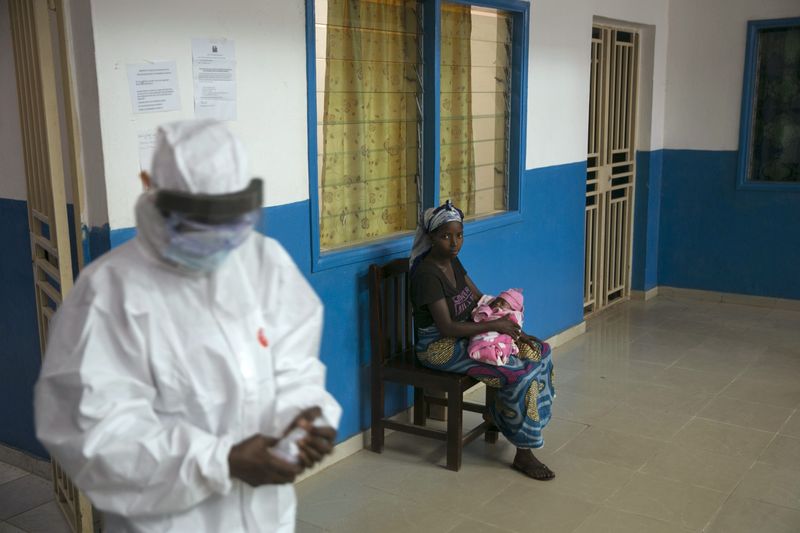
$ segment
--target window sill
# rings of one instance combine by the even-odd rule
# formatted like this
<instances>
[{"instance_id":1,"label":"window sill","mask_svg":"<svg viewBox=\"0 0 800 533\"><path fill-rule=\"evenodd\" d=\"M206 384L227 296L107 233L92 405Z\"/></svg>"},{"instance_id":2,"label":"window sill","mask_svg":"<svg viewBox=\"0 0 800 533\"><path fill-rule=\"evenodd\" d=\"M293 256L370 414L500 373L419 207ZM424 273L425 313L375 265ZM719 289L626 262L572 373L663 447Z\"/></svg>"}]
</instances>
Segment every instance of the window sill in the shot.
<instances>
[{"instance_id":1,"label":"window sill","mask_svg":"<svg viewBox=\"0 0 800 533\"><path fill-rule=\"evenodd\" d=\"M403 253L409 255L413 242L414 233L406 233L379 241L358 245L338 250L323 252L316 257L312 268L313 273L362 262L374 261L384 257ZM464 236L469 236L504 227L521 222L523 217L519 210L500 214L489 215L485 217L465 221Z\"/></svg>"},{"instance_id":2,"label":"window sill","mask_svg":"<svg viewBox=\"0 0 800 533\"><path fill-rule=\"evenodd\" d=\"M523 218L520 211L510 211L499 214L495 214L477 218L466 221L464 233L466 237L499 228L522 222Z\"/></svg>"},{"instance_id":3,"label":"window sill","mask_svg":"<svg viewBox=\"0 0 800 533\"><path fill-rule=\"evenodd\" d=\"M764 182L742 181L741 180L737 182L737 189L742 190L751 191L755 190L760 191L783 192L800 192L800 182Z\"/></svg>"}]
</instances>

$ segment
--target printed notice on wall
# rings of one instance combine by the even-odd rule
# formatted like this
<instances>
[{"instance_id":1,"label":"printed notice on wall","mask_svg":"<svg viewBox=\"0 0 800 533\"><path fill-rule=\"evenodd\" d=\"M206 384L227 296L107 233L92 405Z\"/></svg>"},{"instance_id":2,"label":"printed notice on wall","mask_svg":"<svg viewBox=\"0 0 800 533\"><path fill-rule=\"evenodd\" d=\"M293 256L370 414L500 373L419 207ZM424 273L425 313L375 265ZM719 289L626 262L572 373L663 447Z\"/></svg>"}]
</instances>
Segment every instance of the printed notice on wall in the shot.
<instances>
[{"instance_id":1,"label":"printed notice on wall","mask_svg":"<svg viewBox=\"0 0 800 533\"><path fill-rule=\"evenodd\" d=\"M235 120L237 116L236 85L236 78L235 73L236 65L234 41L225 39L194 38L192 42L194 97L195 116L199 118L215 118L221 120Z\"/></svg>"},{"instance_id":2,"label":"printed notice on wall","mask_svg":"<svg viewBox=\"0 0 800 533\"><path fill-rule=\"evenodd\" d=\"M134 113L144 113L180 110L180 103L178 90L176 61L132 64L127 65L130 96Z\"/></svg>"},{"instance_id":3,"label":"printed notice on wall","mask_svg":"<svg viewBox=\"0 0 800 533\"><path fill-rule=\"evenodd\" d=\"M151 166L156 144L156 131L145 131L138 133L138 146L140 171L151 173Z\"/></svg>"}]
</instances>

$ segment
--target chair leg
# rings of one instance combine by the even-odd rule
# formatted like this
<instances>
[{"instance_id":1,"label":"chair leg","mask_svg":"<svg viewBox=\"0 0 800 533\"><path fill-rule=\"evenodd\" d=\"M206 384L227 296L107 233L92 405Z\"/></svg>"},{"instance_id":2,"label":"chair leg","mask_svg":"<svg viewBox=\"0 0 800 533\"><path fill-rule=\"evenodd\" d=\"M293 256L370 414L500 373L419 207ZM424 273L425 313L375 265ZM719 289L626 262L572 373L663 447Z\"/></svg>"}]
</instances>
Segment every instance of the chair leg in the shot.
<instances>
[{"instance_id":1,"label":"chair leg","mask_svg":"<svg viewBox=\"0 0 800 533\"><path fill-rule=\"evenodd\" d=\"M371 451L381 453L384 446L384 428L383 424L384 412L384 382L380 379L373 379L373 383L371 403L371 423Z\"/></svg>"},{"instance_id":2,"label":"chair leg","mask_svg":"<svg viewBox=\"0 0 800 533\"><path fill-rule=\"evenodd\" d=\"M495 401L496 391L493 387L486 386L485 403L487 411L488 413L488 406L493 405ZM498 431L495 429L491 430L487 430L484 435L485 442L492 444L496 443L498 439L499 435Z\"/></svg>"},{"instance_id":3,"label":"chair leg","mask_svg":"<svg viewBox=\"0 0 800 533\"><path fill-rule=\"evenodd\" d=\"M420 426L426 426L426 408L427 408L425 400L424 389L420 387L414 387L414 405L413 424Z\"/></svg>"},{"instance_id":4,"label":"chair leg","mask_svg":"<svg viewBox=\"0 0 800 533\"><path fill-rule=\"evenodd\" d=\"M463 425L462 421L463 413L463 399L461 389L448 390L447 407L447 468L454 471L458 471L461 465L463 442L462 436L463 432Z\"/></svg>"}]
</instances>

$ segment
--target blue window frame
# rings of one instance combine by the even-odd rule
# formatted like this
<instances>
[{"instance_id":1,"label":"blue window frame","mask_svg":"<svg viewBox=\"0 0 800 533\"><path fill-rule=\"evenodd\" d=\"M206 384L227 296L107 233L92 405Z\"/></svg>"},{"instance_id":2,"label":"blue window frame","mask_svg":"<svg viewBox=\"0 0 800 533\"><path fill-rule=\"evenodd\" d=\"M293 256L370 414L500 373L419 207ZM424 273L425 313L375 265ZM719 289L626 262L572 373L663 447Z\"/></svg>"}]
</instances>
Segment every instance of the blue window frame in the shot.
<instances>
[{"instance_id":1,"label":"blue window frame","mask_svg":"<svg viewBox=\"0 0 800 533\"><path fill-rule=\"evenodd\" d=\"M740 126L737 186L742 189L794 191L800 192L800 116L800 112L789 101L797 98L797 88L800 83L800 17L783 19L748 21Z\"/></svg>"},{"instance_id":2,"label":"blue window frame","mask_svg":"<svg viewBox=\"0 0 800 533\"><path fill-rule=\"evenodd\" d=\"M451 3L503 10L512 17L510 110L509 114L507 208L505 212L470 221L465 224L465 234L470 235L522 221L522 207L521 202L525 156L528 49L529 37L529 2L518 0L446 0ZM406 234L330 251L321 251L318 182L318 160L315 49L316 51L314 0L306 0L306 32L308 111L307 122L309 157L309 186L312 271L319 271L410 251L413 235ZM439 205L439 185L438 181L440 160L439 140L440 128L440 72L441 12L442 0L421 0L424 31L423 36L423 107L422 140L423 159L422 164L422 208Z\"/></svg>"}]
</instances>

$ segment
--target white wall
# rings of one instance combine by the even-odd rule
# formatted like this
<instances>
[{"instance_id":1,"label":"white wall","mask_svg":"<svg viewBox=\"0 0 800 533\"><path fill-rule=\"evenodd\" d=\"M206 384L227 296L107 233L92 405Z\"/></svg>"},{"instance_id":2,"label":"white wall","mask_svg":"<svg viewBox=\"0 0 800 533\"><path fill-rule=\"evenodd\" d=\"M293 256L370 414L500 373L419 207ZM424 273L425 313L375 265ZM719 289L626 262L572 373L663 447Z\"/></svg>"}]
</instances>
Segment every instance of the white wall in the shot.
<instances>
[{"instance_id":1,"label":"white wall","mask_svg":"<svg viewBox=\"0 0 800 533\"><path fill-rule=\"evenodd\" d=\"M97 79L93 38L90 0L64 0L66 7L66 29L70 66L73 82L73 96L77 111L77 119L81 143L81 165L84 177L84 211L82 215L82 222L90 227L99 227L108 222L107 196L103 162L103 148L101 136L98 100Z\"/></svg>"},{"instance_id":2,"label":"white wall","mask_svg":"<svg viewBox=\"0 0 800 533\"><path fill-rule=\"evenodd\" d=\"M20 128L18 100L8 4L7 0L0 0L0 198L23 200L27 199L24 164L22 156L22 144Z\"/></svg>"},{"instance_id":3,"label":"white wall","mask_svg":"<svg viewBox=\"0 0 800 533\"><path fill-rule=\"evenodd\" d=\"M191 38L196 37L227 37L236 42L239 119L230 125L242 139L251 158L251 172L267 179L266 205L276 205L308 199L306 67L304 1L240 0L223 4L209 0L182 0L160 1L91 0L100 108L100 120L109 217L112 229L134 225L133 204L141 189L137 177L138 167L137 132L154 129L159 123L194 116L191 68ZM560 0L539 0L532 3L531 44L529 69L527 169L585 160L588 119L588 63L593 16L629 22L651 36L643 39L642 55L650 58L650 70L643 69L641 121L639 148L644 150L662 147L667 25L667 0L574 0L566 4ZM177 60L182 111L166 113L132 114L125 65L150 60Z\"/></svg>"},{"instance_id":4,"label":"white wall","mask_svg":"<svg viewBox=\"0 0 800 533\"><path fill-rule=\"evenodd\" d=\"M642 69L641 74L646 78L640 81L640 126L637 138L638 150L661 149L663 141L668 12L666 0L590 0L565 2L561 0L536 0L532 4L528 84L529 88L528 117L527 169L585 160L588 130L589 64L592 22L595 17L623 22L630 26L642 29L641 58L649 57L649 68Z\"/></svg>"},{"instance_id":5,"label":"white wall","mask_svg":"<svg viewBox=\"0 0 800 533\"><path fill-rule=\"evenodd\" d=\"M103 150L110 225L112 229L134 225L133 206L139 193L137 133L154 129L162 122L194 117L193 104L191 38L224 37L235 41L237 65L238 119L230 123L232 130L241 138L249 155L251 174L265 178L267 206L308 199L308 180L306 110L305 6L301 0L240 0L225 2L210 0L91 0ZM125 65L150 60L176 60L182 111L160 113L132 114Z\"/></svg>"},{"instance_id":6,"label":"white wall","mask_svg":"<svg viewBox=\"0 0 800 533\"><path fill-rule=\"evenodd\" d=\"M738 146L739 122L742 90L747 21L753 19L783 18L800 16L800 1L792 0L671 0L669 10L670 25L667 79L667 111L665 147L714 150L736 150Z\"/></svg>"},{"instance_id":7,"label":"white wall","mask_svg":"<svg viewBox=\"0 0 800 533\"><path fill-rule=\"evenodd\" d=\"M0 0L0 118L0 185L0 197L26 200L26 183L18 100L8 4L8 0ZM62 163L65 175L65 189L67 202L71 203L73 199L70 154L67 138L61 77L59 41L57 37L58 30L55 14L51 14L51 27L55 73L55 85L58 101L60 125L62 130ZM77 79L81 81L82 86L77 92L80 98L86 95L85 86L94 82L96 76L93 67L85 68L87 61L93 65L93 53L88 54L81 46L77 49L80 60ZM72 41L80 45L85 41L87 30L91 32L88 17L78 17L77 36ZM97 173L96 164L91 175L95 180L87 189L88 193L104 189L102 170ZM102 196L102 205L94 211L99 214L99 224L105 223L105 195L89 194L89 200ZM88 152L96 151L99 144L99 134L94 136L84 135ZM87 106L87 115L91 116L92 110L97 108L96 95Z\"/></svg>"}]
</instances>

